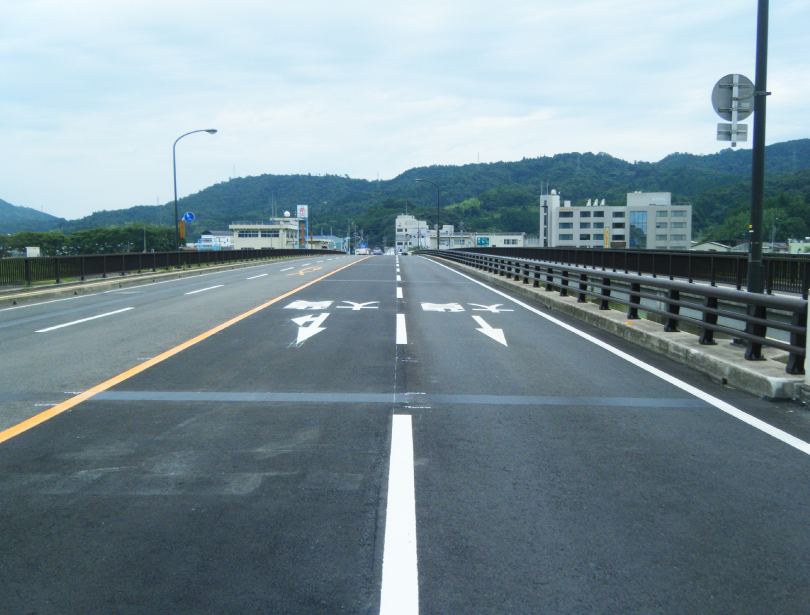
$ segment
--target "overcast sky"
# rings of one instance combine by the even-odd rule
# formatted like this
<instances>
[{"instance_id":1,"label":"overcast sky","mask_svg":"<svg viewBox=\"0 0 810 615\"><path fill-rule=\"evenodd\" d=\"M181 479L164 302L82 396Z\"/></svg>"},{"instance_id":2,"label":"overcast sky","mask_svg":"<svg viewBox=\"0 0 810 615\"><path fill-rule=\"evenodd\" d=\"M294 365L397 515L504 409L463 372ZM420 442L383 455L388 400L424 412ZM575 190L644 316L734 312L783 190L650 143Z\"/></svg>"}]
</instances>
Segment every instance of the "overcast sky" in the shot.
<instances>
[{"instance_id":1,"label":"overcast sky","mask_svg":"<svg viewBox=\"0 0 810 615\"><path fill-rule=\"evenodd\" d=\"M717 79L734 71L755 79L756 0L432 0L428 1L236 0L215 2L204 0L0 0L0 199L71 219L102 210L169 202L173 198L172 145L180 135L196 129L217 128L217 135L193 134L177 143L179 197L231 178L265 174L345 174L353 178L390 179L415 166L504 161L570 152L606 152L621 159L655 161L673 152L714 153L729 145L716 142L717 117L711 106L710 93ZM810 137L809 1L782 0L771 3L768 75L767 143Z\"/></svg>"}]
</instances>

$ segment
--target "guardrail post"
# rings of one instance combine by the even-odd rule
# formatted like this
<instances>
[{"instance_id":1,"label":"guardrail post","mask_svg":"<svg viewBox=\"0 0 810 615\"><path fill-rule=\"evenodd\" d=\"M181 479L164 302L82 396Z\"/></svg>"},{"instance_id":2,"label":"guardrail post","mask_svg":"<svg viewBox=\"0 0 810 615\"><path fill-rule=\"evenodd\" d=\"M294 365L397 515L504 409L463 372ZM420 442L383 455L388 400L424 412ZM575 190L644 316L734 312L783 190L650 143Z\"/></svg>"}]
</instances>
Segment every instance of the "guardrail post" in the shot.
<instances>
[{"instance_id":1,"label":"guardrail post","mask_svg":"<svg viewBox=\"0 0 810 615\"><path fill-rule=\"evenodd\" d=\"M540 285L541 273L539 265L535 265L533 274L534 280L533 287L538 288Z\"/></svg>"},{"instance_id":2,"label":"guardrail post","mask_svg":"<svg viewBox=\"0 0 810 615\"><path fill-rule=\"evenodd\" d=\"M59 257L57 256L55 257L54 258L54 267L55 281L57 284L60 283L60 278Z\"/></svg>"},{"instance_id":3,"label":"guardrail post","mask_svg":"<svg viewBox=\"0 0 810 615\"><path fill-rule=\"evenodd\" d=\"M599 309L602 310L610 310L609 301L611 292L610 285L611 287L611 282L609 277L603 277L603 287L601 292L602 300L601 298Z\"/></svg>"},{"instance_id":4,"label":"guardrail post","mask_svg":"<svg viewBox=\"0 0 810 615\"><path fill-rule=\"evenodd\" d=\"M547 269L546 281L546 285L545 289L547 292L551 292L554 290L553 279L553 270L550 266Z\"/></svg>"},{"instance_id":5,"label":"guardrail post","mask_svg":"<svg viewBox=\"0 0 810 615\"><path fill-rule=\"evenodd\" d=\"M523 279L522 283L524 284L528 284L529 282L529 269L528 265L524 264L522 270L523 275Z\"/></svg>"},{"instance_id":6,"label":"guardrail post","mask_svg":"<svg viewBox=\"0 0 810 615\"><path fill-rule=\"evenodd\" d=\"M746 345L745 360L766 360L762 355L762 344L757 342L748 341ZM747 323L746 328L746 332L757 337L765 337L767 332L767 327L761 324ZM756 318L767 319L767 312L765 307L751 304L748 309L748 315Z\"/></svg>"},{"instance_id":7,"label":"guardrail post","mask_svg":"<svg viewBox=\"0 0 810 615\"><path fill-rule=\"evenodd\" d=\"M640 304L640 292L641 288L640 283L632 283L631 286L630 301L632 305L628 309L627 318L630 320L639 319L638 308Z\"/></svg>"},{"instance_id":8,"label":"guardrail post","mask_svg":"<svg viewBox=\"0 0 810 615\"><path fill-rule=\"evenodd\" d=\"M561 278L561 282L560 289L559 293L561 297L568 295L568 282L569 284L568 272L567 270L563 270Z\"/></svg>"},{"instance_id":9,"label":"guardrail post","mask_svg":"<svg viewBox=\"0 0 810 615\"><path fill-rule=\"evenodd\" d=\"M804 364L805 360L805 356L797 353L790 353L785 371L790 374L805 374ZM792 332L790 335L790 344L797 347L806 348L806 328L804 335ZM790 323L795 326L800 326L807 323L807 318L805 314L798 312L794 312Z\"/></svg>"},{"instance_id":10,"label":"guardrail post","mask_svg":"<svg viewBox=\"0 0 810 615\"><path fill-rule=\"evenodd\" d=\"M714 330L707 328L702 328L699 340L700 345L715 345L718 343L714 339ZM718 315L715 313L709 313L708 311L704 311L702 321L707 324L716 325L718 320ZM705 302L705 308L717 310L718 306L718 298L707 296Z\"/></svg>"},{"instance_id":11,"label":"guardrail post","mask_svg":"<svg viewBox=\"0 0 810 615\"><path fill-rule=\"evenodd\" d=\"M587 289L587 274L583 273L580 276L580 281L579 286L580 292L577 301L579 303L584 303L587 301L587 297L586 293Z\"/></svg>"},{"instance_id":12,"label":"guardrail post","mask_svg":"<svg viewBox=\"0 0 810 615\"><path fill-rule=\"evenodd\" d=\"M672 315L668 319L665 328L665 332L678 332L678 321L677 317L681 307L673 302L680 300L680 294L678 290L670 290L668 293L668 297L669 301L667 305L667 312Z\"/></svg>"}]
</instances>

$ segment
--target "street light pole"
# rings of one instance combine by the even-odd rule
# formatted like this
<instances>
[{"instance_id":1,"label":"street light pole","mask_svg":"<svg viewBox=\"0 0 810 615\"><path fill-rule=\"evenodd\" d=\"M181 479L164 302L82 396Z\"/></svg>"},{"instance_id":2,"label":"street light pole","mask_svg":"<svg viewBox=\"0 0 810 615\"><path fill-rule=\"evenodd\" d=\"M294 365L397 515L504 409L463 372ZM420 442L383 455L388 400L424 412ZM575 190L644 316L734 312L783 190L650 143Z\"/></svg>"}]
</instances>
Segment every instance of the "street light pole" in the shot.
<instances>
[{"instance_id":1,"label":"street light pole","mask_svg":"<svg viewBox=\"0 0 810 615\"><path fill-rule=\"evenodd\" d=\"M774 252L775 230L777 221L779 220L775 216L772 227L771 247L770 249L771 253L775 253Z\"/></svg>"},{"instance_id":2,"label":"street light pole","mask_svg":"<svg viewBox=\"0 0 810 615\"><path fill-rule=\"evenodd\" d=\"M178 141L184 137L199 132L206 132L210 134L214 134L218 131L215 129L203 129L199 130L195 130L180 136L174 143L173 148L173 164L174 186L174 197L175 205L174 209L175 225L175 245L177 250L180 250L179 241L179 231L178 208L178 203L176 179L176 146Z\"/></svg>"},{"instance_id":3,"label":"street light pole","mask_svg":"<svg viewBox=\"0 0 810 615\"><path fill-rule=\"evenodd\" d=\"M441 250L440 241L440 231L441 227L440 222L440 189L438 185L432 181L420 179L415 179L416 182L422 182L429 183L435 186L437 190L437 246L437 250Z\"/></svg>"}]
</instances>

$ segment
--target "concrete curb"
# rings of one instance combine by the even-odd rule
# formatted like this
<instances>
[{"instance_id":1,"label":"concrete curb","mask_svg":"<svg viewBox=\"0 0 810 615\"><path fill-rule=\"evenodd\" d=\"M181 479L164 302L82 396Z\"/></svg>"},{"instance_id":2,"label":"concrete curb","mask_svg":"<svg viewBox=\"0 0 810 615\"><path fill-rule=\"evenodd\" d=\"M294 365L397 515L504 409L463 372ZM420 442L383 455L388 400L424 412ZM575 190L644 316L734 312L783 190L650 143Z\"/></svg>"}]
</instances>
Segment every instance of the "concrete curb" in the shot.
<instances>
[{"instance_id":1,"label":"concrete curb","mask_svg":"<svg viewBox=\"0 0 810 615\"><path fill-rule=\"evenodd\" d=\"M727 340L719 340L718 345L699 345L697 336L687 332L666 333L661 324L646 320L628 320L626 314L616 310L602 311L595 303L578 303L575 297L562 297L556 292L548 292L544 289L476 269L472 267L433 257L427 257L497 286L509 290L624 339L655 352L707 375L715 381L763 398L776 399L799 399L806 377L789 375L785 371L785 364L773 359L784 354L778 350L763 348L764 361L745 361L742 349L731 345Z\"/></svg>"},{"instance_id":2,"label":"concrete curb","mask_svg":"<svg viewBox=\"0 0 810 615\"><path fill-rule=\"evenodd\" d=\"M91 280L83 282L73 282L43 286L36 289L25 289L17 291L8 291L0 294L0 308L24 305L36 302L91 294L108 290L161 281L221 271L244 268L297 259L311 258L311 256L287 257L257 261L250 261L164 272L156 272L132 273L111 278Z\"/></svg>"}]
</instances>

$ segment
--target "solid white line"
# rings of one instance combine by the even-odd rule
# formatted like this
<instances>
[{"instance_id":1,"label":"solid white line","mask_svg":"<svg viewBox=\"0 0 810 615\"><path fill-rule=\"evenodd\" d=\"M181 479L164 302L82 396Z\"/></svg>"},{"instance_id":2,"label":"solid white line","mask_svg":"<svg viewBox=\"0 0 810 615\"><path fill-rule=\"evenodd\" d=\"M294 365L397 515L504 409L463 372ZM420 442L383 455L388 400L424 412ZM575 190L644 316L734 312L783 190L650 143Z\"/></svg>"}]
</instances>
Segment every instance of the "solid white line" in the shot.
<instances>
[{"instance_id":1,"label":"solid white line","mask_svg":"<svg viewBox=\"0 0 810 615\"><path fill-rule=\"evenodd\" d=\"M413 450L412 420L410 415L393 415L392 442L389 475L383 558L380 615L417 615L419 611L415 505L414 465Z\"/></svg>"},{"instance_id":2,"label":"solid white line","mask_svg":"<svg viewBox=\"0 0 810 615\"><path fill-rule=\"evenodd\" d=\"M287 271L295 268L293 267L288 267L290 268L281 269L280 272Z\"/></svg>"},{"instance_id":3,"label":"solid white line","mask_svg":"<svg viewBox=\"0 0 810 615\"><path fill-rule=\"evenodd\" d=\"M396 339L396 344L407 344L407 335L405 318L405 314L397 314Z\"/></svg>"},{"instance_id":4,"label":"solid white line","mask_svg":"<svg viewBox=\"0 0 810 615\"><path fill-rule=\"evenodd\" d=\"M188 295L189 295L198 293L217 288L224 286L225 285L217 285L215 286L209 287L193 291L186 293L183 294Z\"/></svg>"},{"instance_id":5,"label":"solid white line","mask_svg":"<svg viewBox=\"0 0 810 615\"><path fill-rule=\"evenodd\" d=\"M107 313L83 319L67 323L36 331L38 333L48 332L53 330L62 328L100 318L134 309L135 308L129 307Z\"/></svg>"},{"instance_id":6,"label":"solid white line","mask_svg":"<svg viewBox=\"0 0 810 615\"><path fill-rule=\"evenodd\" d=\"M604 349L636 366L703 400L722 411L755 428L789 445L806 454L810 455L810 444L746 413L733 406L646 363L596 338L538 310L482 282L455 270L440 263L435 263L497 294Z\"/></svg>"},{"instance_id":7,"label":"solid white line","mask_svg":"<svg viewBox=\"0 0 810 615\"><path fill-rule=\"evenodd\" d=\"M246 278L246 280L250 280L266 276L268 275L266 272L265 274L261 274L259 275Z\"/></svg>"},{"instance_id":8,"label":"solid white line","mask_svg":"<svg viewBox=\"0 0 810 615\"><path fill-rule=\"evenodd\" d=\"M403 292L402 287L397 287L396 292L396 296L398 299L402 299L403 297Z\"/></svg>"}]
</instances>

